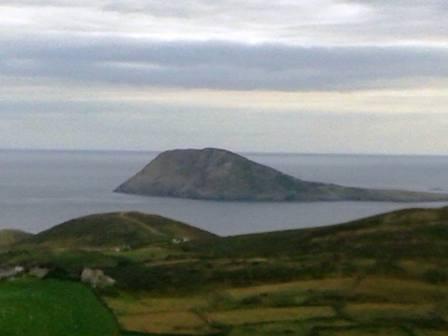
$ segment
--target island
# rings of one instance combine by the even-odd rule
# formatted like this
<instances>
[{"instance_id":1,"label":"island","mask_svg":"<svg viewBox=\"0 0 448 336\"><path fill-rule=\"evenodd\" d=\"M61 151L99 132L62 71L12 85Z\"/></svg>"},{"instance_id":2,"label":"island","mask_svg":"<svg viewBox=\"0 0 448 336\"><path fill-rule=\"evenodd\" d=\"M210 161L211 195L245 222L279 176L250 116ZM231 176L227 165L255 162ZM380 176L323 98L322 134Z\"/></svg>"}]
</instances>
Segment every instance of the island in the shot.
<instances>
[{"instance_id":1,"label":"island","mask_svg":"<svg viewBox=\"0 0 448 336\"><path fill-rule=\"evenodd\" d=\"M273 202L296 201L302 202L323 201L374 201L397 202L437 202L448 201L448 194L397 190L388 190L348 187L332 184L305 181L283 173L270 167L255 162L235 153L223 149L214 148L171 150L160 154L137 174L116 188L114 192L140 195L222 201L269 201Z\"/></svg>"}]
</instances>

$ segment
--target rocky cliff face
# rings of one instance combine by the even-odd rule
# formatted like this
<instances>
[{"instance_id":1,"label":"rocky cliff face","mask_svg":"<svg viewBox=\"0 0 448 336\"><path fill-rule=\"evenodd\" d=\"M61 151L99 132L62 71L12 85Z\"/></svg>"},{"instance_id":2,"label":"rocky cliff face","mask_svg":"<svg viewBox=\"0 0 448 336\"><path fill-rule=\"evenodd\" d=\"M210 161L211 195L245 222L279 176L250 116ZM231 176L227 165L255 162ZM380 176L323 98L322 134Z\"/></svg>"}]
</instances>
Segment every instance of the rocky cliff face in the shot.
<instances>
[{"instance_id":1,"label":"rocky cliff face","mask_svg":"<svg viewBox=\"0 0 448 336\"><path fill-rule=\"evenodd\" d=\"M163 152L151 162L141 171L118 187L115 192L153 196L172 197L212 200L239 201L338 201L347 200L408 202L419 201L439 201L448 200L448 195L400 191L376 190L344 187L336 185L304 181L280 172L272 168L257 163L229 151L212 148L201 149L175 150Z\"/></svg>"}]
</instances>

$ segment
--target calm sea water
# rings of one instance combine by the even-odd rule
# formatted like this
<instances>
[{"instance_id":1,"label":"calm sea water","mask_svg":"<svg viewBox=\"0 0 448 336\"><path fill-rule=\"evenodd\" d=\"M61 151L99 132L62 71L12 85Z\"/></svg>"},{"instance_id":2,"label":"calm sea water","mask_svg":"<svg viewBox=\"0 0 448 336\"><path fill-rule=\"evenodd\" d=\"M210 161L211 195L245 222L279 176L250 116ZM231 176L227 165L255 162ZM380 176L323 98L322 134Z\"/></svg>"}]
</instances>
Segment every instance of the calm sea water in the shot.
<instances>
[{"instance_id":1,"label":"calm sea water","mask_svg":"<svg viewBox=\"0 0 448 336\"><path fill-rule=\"evenodd\" d=\"M253 203L200 201L125 195L113 193L114 188L139 170L154 157L157 153L131 152L75 152L53 151L0 151L0 228L15 228L37 232L75 217L100 212L134 210L159 214L180 220L213 232L224 235L318 226L338 223L392 210L411 206L407 204L362 202L276 203ZM353 186L448 192L448 157L431 157L319 155L249 154L251 159L303 179L308 180L336 183ZM445 204L413 204L412 206L440 206Z\"/></svg>"}]
</instances>

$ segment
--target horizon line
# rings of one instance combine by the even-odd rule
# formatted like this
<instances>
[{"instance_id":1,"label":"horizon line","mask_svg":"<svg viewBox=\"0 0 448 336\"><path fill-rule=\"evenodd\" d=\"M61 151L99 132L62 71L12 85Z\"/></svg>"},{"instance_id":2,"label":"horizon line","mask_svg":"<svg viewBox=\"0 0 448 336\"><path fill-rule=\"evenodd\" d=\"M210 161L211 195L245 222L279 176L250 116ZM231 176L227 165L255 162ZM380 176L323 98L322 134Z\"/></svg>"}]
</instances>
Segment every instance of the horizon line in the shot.
<instances>
[{"instance_id":1,"label":"horizon line","mask_svg":"<svg viewBox=\"0 0 448 336\"><path fill-rule=\"evenodd\" d=\"M440 153L439 154L435 153L431 154L425 153L373 153L369 152L365 153L353 152L355 153L341 152L286 152L281 151L277 152L268 151L238 150L230 150L239 154L256 155L301 155L320 156L318 155L327 156L389 156L412 157L447 157L448 153L444 154ZM76 149L68 148L70 149L58 148L8 148L0 147L0 151L33 152L73 152L110 153L114 152L135 153L160 153L168 150L177 149L193 149L216 148L225 149L220 147L207 147L194 147L176 148L161 150L157 150L151 149L147 150L139 149L81 149L83 148Z\"/></svg>"}]
</instances>

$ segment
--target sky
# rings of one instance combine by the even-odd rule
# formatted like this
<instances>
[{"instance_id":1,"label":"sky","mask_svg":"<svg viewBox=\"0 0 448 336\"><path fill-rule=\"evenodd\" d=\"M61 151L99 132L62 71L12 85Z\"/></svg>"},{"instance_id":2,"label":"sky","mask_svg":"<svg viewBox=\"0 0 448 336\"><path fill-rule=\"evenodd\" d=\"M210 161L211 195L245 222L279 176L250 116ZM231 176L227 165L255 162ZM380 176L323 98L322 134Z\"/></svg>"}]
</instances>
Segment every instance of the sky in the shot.
<instances>
[{"instance_id":1,"label":"sky","mask_svg":"<svg viewBox=\"0 0 448 336\"><path fill-rule=\"evenodd\" d=\"M0 148L17 149L163 150L175 148L221 147L236 151L267 152L409 154L448 155L448 2L443 0L280 0L273 2L262 0L175 0L0 0Z\"/></svg>"}]
</instances>

